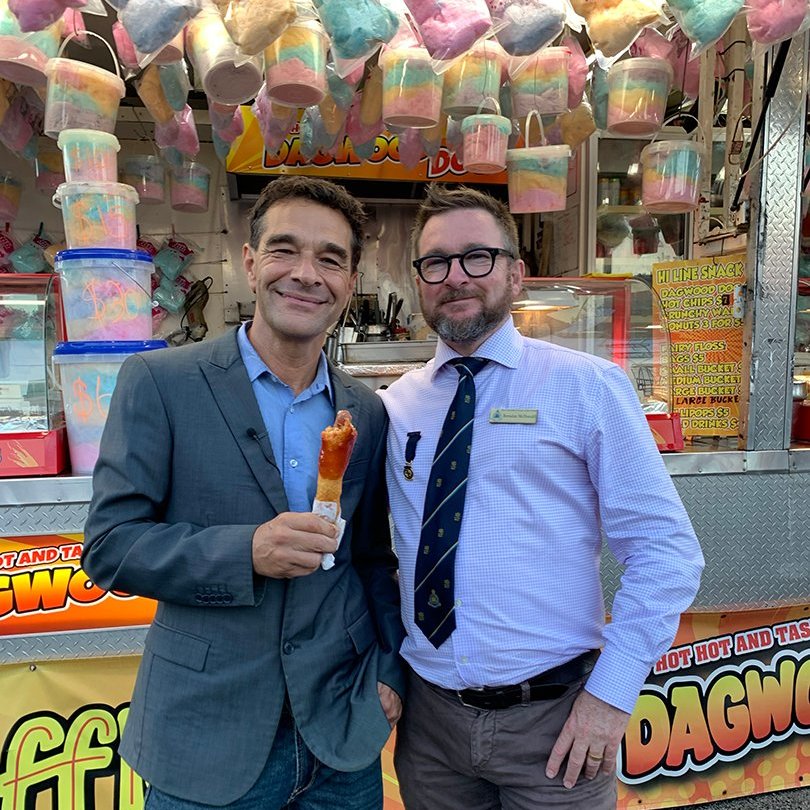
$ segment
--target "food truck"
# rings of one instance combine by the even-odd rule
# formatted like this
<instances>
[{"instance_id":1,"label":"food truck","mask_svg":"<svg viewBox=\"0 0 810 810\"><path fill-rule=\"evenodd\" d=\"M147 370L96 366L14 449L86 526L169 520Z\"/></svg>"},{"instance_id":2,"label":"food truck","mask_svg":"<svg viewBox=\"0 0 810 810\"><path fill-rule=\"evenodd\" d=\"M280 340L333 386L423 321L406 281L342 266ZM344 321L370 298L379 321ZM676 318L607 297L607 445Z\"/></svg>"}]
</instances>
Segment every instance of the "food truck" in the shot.
<instances>
[{"instance_id":1,"label":"food truck","mask_svg":"<svg viewBox=\"0 0 810 810\"><path fill-rule=\"evenodd\" d=\"M340 23L318 1L259 32L235 12L261 3L177 1L186 19L140 27L140 0L113 9L93 0L55 20L0 0L0 470L0 809L75 807L138 810L145 784L116 753L153 602L97 588L80 567L83 527L92 490L92 463L118 368L136 340L138 351L206 339L252 317L253 300L240 262L248 211L264 185L283 173L335 178L363 200L370 214L356 294L324 342L329 358L374 389L429 360L436 340L421 315L410 265L407 236L426 183L466 183L506 200L518 221L527 279L513 314L522 333L603 356L621 366L633 382L657 443L701 541L707 563L700 590L671 647L654 666L631 720L618 759L619 808L675 807L806 786L810 770L810 395L810 226L805 195L808 41L800 16L773 24L753 3L708 34L653 2L626 3L638 25L607 27L575 1L543 41L540 23L515 28L503 9L520 6L548 15L555 4L463 2L473 33L436 36L411 0L374 0L388 26L365 31L364 51L352 58L342 52ZM401 808L392 758L393 736L383 753L386 810ZM605 553L602 578L608 610L623 572ZM311 62L291 66L287 51L303 42ZM110 213L100 234L91 227L96 212ZM533 30L539 44L527 53L521 43ZM421 81L407 86L404 66Z\"/></svg>"}]
</instances>

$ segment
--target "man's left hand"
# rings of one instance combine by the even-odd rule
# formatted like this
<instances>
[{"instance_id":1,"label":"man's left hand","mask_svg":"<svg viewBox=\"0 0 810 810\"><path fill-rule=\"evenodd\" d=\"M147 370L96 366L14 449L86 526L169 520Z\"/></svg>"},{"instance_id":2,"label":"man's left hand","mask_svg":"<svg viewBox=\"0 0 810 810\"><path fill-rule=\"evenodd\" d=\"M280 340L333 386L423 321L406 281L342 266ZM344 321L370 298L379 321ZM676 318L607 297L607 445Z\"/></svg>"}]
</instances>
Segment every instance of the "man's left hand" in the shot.
<instances>
[{"instance_id":1,"label":"man's left hand","mask_svg":"<svg viewBox=\"0 0 810 810\"><path fill-rule=\"evenodd\" d=\"M402 702L398 694L390 687L384 683L378 682L377 687L379 697L383 710L392 729L399 719L402 711Z\"/></svg>"},{"instance_id":2,"label":"man's left hand","mask_svg":"<svg viewBox=\"0 0 810 810\"><path fill-rule=\"evenodd\" d=\"M586 779L592 779L600 772L608 774L615 772L617 752L630 717L627 713L612 706L583 690L575 700L570 714L557 739L549 757L546 772L547 778L555 778L567 754L568 760L562 783L567 788L573 788L582 772Z\"/></svg>"}]
</instances>

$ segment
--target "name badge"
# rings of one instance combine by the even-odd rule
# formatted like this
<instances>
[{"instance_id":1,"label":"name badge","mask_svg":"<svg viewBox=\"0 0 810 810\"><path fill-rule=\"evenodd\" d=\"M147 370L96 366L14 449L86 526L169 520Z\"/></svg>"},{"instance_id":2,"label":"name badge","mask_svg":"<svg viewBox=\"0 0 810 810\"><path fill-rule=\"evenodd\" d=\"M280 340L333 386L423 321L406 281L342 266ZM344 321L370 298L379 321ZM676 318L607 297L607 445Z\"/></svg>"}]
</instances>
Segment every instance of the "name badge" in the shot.
<instances>
[{"instance_id":1,"label":"name badge","mask_svg":"<svg viewBox=\"0 0 810 810\"><path fill-rule=\"evenodd\" d=\"M490 411L489 422L493 424L536 424L537 420L537 409L518 409L492 408Z\"/></svg>"}]
</instances>

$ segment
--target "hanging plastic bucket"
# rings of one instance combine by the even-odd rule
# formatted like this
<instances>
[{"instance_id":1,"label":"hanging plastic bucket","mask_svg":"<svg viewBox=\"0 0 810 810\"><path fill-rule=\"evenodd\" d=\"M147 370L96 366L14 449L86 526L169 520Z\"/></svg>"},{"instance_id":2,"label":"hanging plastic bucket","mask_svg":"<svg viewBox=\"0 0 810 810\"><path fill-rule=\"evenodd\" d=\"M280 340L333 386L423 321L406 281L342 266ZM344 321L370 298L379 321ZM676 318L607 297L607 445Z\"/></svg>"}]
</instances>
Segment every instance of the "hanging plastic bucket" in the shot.
<instances>
[{"instance_id":1,"label":"hanging plastic bucket","mask_svg":"<svg viewBox=\"0 0 810 810\"><path fill-rule=\"evenodd\" d=\"M688 140L675 140L653 141L641 151L642 177L642 203L647 210L654 213L683 213L695 210L699 205L701 168L707 152L706 140L698 121L699 142ZM684 113L681 117L689 117L697 121L693 116Z\"/></svg>"},{"instance_id":2,"label":"hanging plastic bucket","mask_svg":"<svg viewBox=\"0 0 810 810\"><path fill-rule=\"evenodd\" d=\"M152 259L146 252L97 248L59 251L56 256L55 269L60 277L67 335L69 341L86 340L146 340L152 337L150 276L154 270Z\"/></svg>"},{"instance_id":3,"label":"hanging plastic bucket","mask_svg":"<svg viewBox=\"0 0 810 810\"><path fill-rule=\"evenodd\" d=\"M263 78L261 59L242 54L230 38L221 16L215 7L211 9L204 9L186 24L186 47L196 75L209 99L225 104L240 104L254 98L261 88Z\"/></svg>"},{"instance_id":4,"label":"hanging plastic bucket","mask_svg":"<svg viewBox=\"0 0 810 810\"><path fill-rule=\"evenodd\" d=\"M135 207L138 202L138 195L131 186L110 182L68 182L58 187L53 199L54 205L62 209L64 229L68 248L104 247L134 250L137 242Z\"/></svg>"},{"instance_id":5,"label":"hanging plastic bucket","mask_svg":"<svg viewBox=\"0 0 810 810\"><path fill-rule=\"evenodd\" d=\"M493 103L498 96L504 59L503 51L494 41L480 41L463 57L455 61L444 73L442 111L452 117L461 117L473 115L481 112L500 113L500 107Z\"/></svg>"},{"instance_id":6,"label":"hanging plastic bucket","mask_svg":"<svg viewBox=\"0 0 810 810\"><path fill-rule=\"evenodd\" d=\"M568 110L568 75L571 52L566 46L544 48L527 59L522 58L513 60L514 65L510 72L512 99L512 115L517 118L523 118L533 111L543 115L557 115Z\"/></svg>"},{"instance_id":7,"label":"hanging plastic bucket","mask_svg":"<svg viewBox=\"0 0 810 810\"><path fill-rule=\"evenodd\" d=\"M510 119L499 114L484 114L479 110L476 114L465 117L461 123L461 131L463 139L463 149L464 167L466 171L482 174L498 173L506 169L506 156L509 137L512 131L512 123ZM501 113L497 100L491 99L495 106L496 112ZM487 99L481 102L481 106L491 100Z\"/></svg>"},{"instance_id":8,"label":"hanging plastic bucket","mask_svg":"<svg viewBox=\"0 0 810 810\"><path fill-rule=\"evenodd\" d=\"M57 56L47 62L46 71L48 77L44 124L44 133L55 140L64 129L88 129L110 133L114 133L120 101L125 93L125 86L120 75L82 61ZM117 71L120 70L113 51L105 39L91 32L86 32L102 41L110 52ZM60 55L71 37L66 37L59 51Z\"/></svg>"},{"instance_id":9,"label":"hanging plastic bucket","mask_svg":"<svg viewBox=\"0 0 810 810\"><path fill-rule=\"evenodd\" d=\"M654 57L636 57L622 60L613 64L608 72L607 128L611 133L638 136L649 136L659 130L662 125L669 92L673 77L673 69L666 60Z\"/></svg>"},{"instance_id":10,"label":"hanging plastic bucket","mask_svg":"<svg viewBox=\"0 0 810 810\"><path fill-rule=\"evenodd\" d=\"M316 21L306 21L288 26L265 50L266 81L267 95L275 102L284 106L305 107L318 104L325 98L327 90L326 61L328 41L322 26Z\"/></svg>"},{"instance_id":11,"label":"hanging plastic bucket","mask_svg":"<svg viewBox=\"0 0 810 810\"><path fill-rule=\"evenodd\" d=\"M208 209L208 203L210 180L210 172L202 163L192 162L185 163L180 167L173 168L171 174L171 206L173 210L189 213L205 213Z\"/></svg>"},{"instance_id":12,"label":"hanging plastic bucket","mask_svg":"<svg viewBox=\"0 0 810 810\"><path fill-rule=\"evenodd\" d=\"M117 156L120 146L117 137L109 133L83 129L70 129L60 132L57 141L63 155L66 181L71 182L115 182L117 178Z\"/></svg>"},{"instance_id":13,"label":"hanging plastic bucket","mask_svg":"<svg viewBox=\"0 0 810 810\"><path fill-rule=\"evenodd\" d=\"M11 222L15 220L18 214L22 190L22 182L8 172L0 172L0 222Z\"/></svg>"},{"instance_id":14,"label":"hanging plastic bucket","mask_svg":"<svg viewBox=\"0 0 810 810\"><path fill-rule=\"evenodd\" d=\"M165 170L163 162L157 155L130 155L124 159L121 176L121 182L131 186L137 191L141 204L159 204L165 201Z\"/></svg>"},{"instance_id":15,"label":"hanging plastic bucket","mask_svg":"<svg viewBox=\"0 0 810 810\"><path fill-rule=\"evenodd\" d=\"M379 61L383 74L383 120L388 126L419 128L430 128L437 125L441 117L443 77L433 71L430 54L422 47L384 49Z\"/></svg>"},{"instance_id":16,"label":"hanging plastic bucket","mask_svg":"<svg viewBox=\"0 0 810 810\"><path fill-rule=\"evenodd\" d=\"M566 145L542 145L534 147L529 146L507 150L506 159L508 175L508 188L509 208L512 213L526 213L560 211L566 209L569 161L572 149ZM532 115L538 115L533 111L526 119L526 143L529 139L529 122ZM541 122L541 141L545 143Z\"/></svg>"},{"instance_id":17,"label":"hanging plastic bucket","mask_svg":"<svg viewBox=\"0 0 810 810\"><path fill-rule=\"evenodd\" d=\"M58 343L54 349L53 362L57 370L65 408L65 417L70 455L73 474L91 475L98 457L101 437L105 425L110 402L121 365L133 353L165 348L169 345L164 340L130 341L72 342Z\"/></svg>"}]
</instances>

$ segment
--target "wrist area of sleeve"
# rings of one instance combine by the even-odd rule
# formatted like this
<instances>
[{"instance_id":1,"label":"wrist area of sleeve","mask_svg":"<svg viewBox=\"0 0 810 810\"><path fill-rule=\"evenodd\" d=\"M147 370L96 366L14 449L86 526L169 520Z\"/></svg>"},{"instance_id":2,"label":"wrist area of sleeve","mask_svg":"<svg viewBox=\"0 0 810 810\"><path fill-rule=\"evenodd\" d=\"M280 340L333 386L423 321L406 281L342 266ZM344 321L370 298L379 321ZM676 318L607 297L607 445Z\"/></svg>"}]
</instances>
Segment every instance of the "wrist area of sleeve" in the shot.
<instances>
[{"instance_id":1,"label":"wrist area of sleeve","mask_svg":"<svg viewBox=\"0 0 810 810\"><path fill-rule=\"evenodd\" d=\"M606 648L601 654L594 667L585 686L586 691L603 701L627 713L632 713L640 692L651 671L650 664L622 656L617 652L611 651Z\"/></svg>"}]
</instances>

